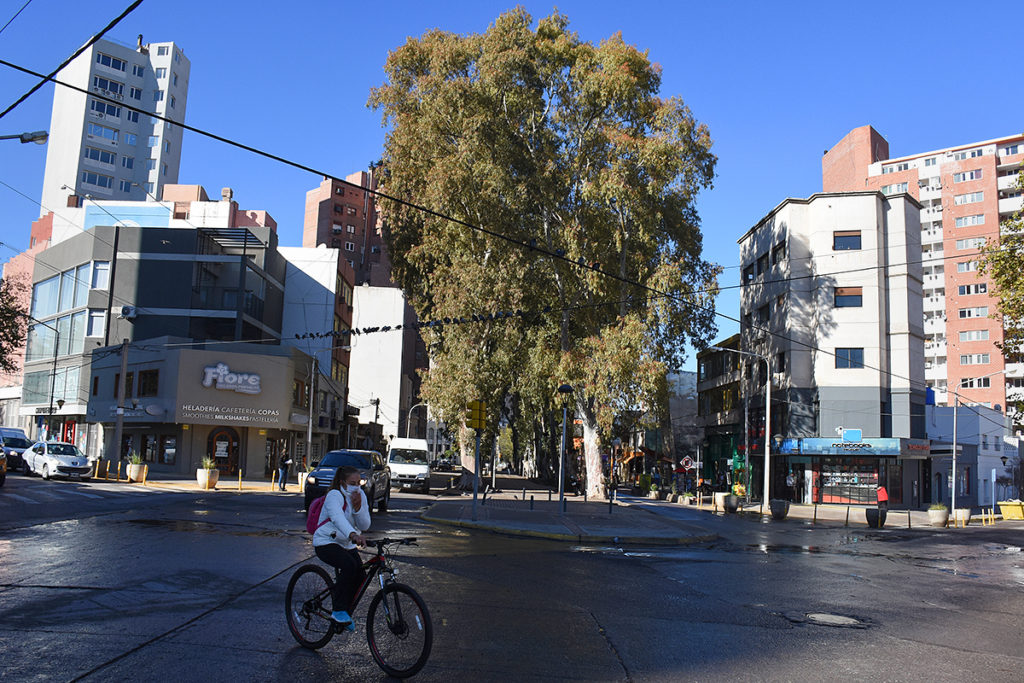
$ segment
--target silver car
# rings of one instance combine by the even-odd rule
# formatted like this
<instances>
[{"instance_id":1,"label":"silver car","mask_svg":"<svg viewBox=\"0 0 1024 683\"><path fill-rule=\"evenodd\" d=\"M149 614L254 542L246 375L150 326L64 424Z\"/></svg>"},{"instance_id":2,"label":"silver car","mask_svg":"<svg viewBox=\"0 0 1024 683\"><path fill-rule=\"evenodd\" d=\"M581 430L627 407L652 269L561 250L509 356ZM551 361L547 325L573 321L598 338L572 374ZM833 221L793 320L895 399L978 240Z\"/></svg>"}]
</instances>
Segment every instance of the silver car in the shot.
<instances>
[{"instance_id":1,"label":"silver car","mask_svg":"<svg viewBox=\"0 0 1024 683\"><path fill-rule=\"evenodd\" d=\"M83 453L73 444L57 442L37 442L23 454L25 465L29 473L40 474L45 480L54 477L65 477L71 479L90 479L92 472L92 468L87 456Z\"/></svg>"}]
</instances>

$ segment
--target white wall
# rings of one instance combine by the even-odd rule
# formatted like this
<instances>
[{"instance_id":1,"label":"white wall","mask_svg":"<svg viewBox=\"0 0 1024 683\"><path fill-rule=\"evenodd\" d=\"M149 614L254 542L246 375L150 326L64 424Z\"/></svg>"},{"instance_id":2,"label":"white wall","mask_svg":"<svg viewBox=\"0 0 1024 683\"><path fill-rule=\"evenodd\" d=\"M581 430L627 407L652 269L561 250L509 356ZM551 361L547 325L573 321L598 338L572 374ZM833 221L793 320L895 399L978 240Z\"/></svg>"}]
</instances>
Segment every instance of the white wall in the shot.
<instances>
[{"instance_id":1,"label":"white wall","mask_svg":"<svg viewBox=\"0 0 1024 683\"><path fill-rule=\"evenodd\" d=\"M375 408L370 402L374 399L380 398L380 421L384 436L398 435L399 410L401 405L403 332L393 330L365 335L352 335L351 340L349 387L349 404L360 408L360 423L374 422ZM359 286L354 288L353 328L393 326L402 325L405 308L405 296L398 288Z\"/></svg>"},{"instance_id":2,"label":"white wall","mask_svg":"<svg viewBox=\"0 0 1024 683\"><path fill-rule=\"evenodd\" d=\"M326 368L325 372L330 375L330 355L325 352L334 345L344 345L348 340L329 337L314 339L296 339L295 334L301 335L310 332L326 332L333 329L339 250L321 246L314 248L292 247L279 247L278 251L287 261L281 336L283 345L293 346L311 355L318 351L325 351L316 358Z\"/></svg>"}]
</instances>

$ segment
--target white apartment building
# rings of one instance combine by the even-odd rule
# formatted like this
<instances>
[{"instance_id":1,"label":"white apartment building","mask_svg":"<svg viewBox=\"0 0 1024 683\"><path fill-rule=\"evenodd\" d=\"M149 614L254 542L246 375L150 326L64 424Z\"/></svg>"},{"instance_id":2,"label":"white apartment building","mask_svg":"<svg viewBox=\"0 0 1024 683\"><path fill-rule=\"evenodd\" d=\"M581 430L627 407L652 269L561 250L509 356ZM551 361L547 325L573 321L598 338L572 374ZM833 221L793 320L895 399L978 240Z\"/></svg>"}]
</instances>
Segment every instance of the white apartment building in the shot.
<instances>
[{"instance_id":1,"label":"white apartment building","mask_svg":"<svg viewBox=\"0 0 1024 683\"><path fill-rule=\"evenodd\" d=\"M796 497L804 501L872 502L877 482L887 482L894 503L919 504L921 470L908 456L926 457L925 399L920 249L919 202L907 194L889 195L874 191L820 194L782 202L739 239L742 273L740 349L768 358L771 362L772 414L769 435L782 437L784 445L772 469L772 496L782 490L790 473L806 485ZM747 363L744 395L750 396L749 424L754 426L752 443L763 442L765 363ZM752 471L762 467L756 457L751 457ZM764 469L751 478L758 483Z\"/></svg>"},{"instance_id":2,"label":"white apartment building","mask_svg":"<svg viewBox=\"0 0 1024 683\"><path fill-rule=\"evenodd\" d=\"M104 38L98 41L67 66L58 77L59 81L88 89L89 95L59 85L55 86L41 204L41 215L67 207L68 195L90 196L98 200L147 200L147 193L160 198L164 184L177 184L182 146L182 131L180 127L128 109L128 105L180 122L184 122L190 73L190 62L174 42L143 44L141 36L135 49Z\"/></svg>"}]
</instances>

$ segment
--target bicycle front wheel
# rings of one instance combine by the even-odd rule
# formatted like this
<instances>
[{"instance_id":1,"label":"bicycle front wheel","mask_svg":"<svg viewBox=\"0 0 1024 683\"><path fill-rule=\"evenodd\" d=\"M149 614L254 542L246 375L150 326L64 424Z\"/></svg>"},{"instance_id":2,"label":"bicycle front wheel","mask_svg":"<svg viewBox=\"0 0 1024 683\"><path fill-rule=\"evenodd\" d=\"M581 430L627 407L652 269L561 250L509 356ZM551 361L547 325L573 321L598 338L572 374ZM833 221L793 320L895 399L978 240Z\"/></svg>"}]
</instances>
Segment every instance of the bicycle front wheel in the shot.
<instances>
[{"instance_id":1,"label":"bicycle front wheel","mask_svg":"<svg viewBox=\"0 0 1024 683\"><path fill-rule=\"evenodd\" d=\"M387 585L374 596L367 613L367 637L372 656L380 668L391 677L404 678L414 675L424 666L429 656L432 644L432 624L424 601L413 589L403 584L393 583Z\"/></svg>"},{"instance_id":2,"label":"bicycle front wheel","mask_svg":"<svg viewBox=\"0 0 1024 683\"><path fill-rule=\"evenodd\" d=\"M289 630L300 645L310 649L318 649L326 645L331 639L335 631L328 605L331 598L332 581L327 571L317 565L304 565L297 570L290 580L286 591L285 608Z\"/></svg>"}]
</instances>

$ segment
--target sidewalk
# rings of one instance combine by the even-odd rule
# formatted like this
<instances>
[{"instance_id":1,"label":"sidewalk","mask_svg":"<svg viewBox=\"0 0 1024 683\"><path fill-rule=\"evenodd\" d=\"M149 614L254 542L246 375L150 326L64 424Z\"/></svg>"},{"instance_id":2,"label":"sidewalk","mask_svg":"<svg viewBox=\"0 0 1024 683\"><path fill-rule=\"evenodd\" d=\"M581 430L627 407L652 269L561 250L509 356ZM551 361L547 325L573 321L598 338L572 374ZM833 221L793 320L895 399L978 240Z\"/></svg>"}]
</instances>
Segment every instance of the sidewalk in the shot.
<instances>
[{"instance_id":1,"label":"sidewalk","mask_svg":"<svg viewBox=\"0 0 1024 683\"><path fill-rule=\"evenodd\" d=\"M421 515L422 519L429 522L490 531L505 534L583 543L657 545L682 545L713 540L718 536L697 525L672 520L629 505L614 504L610 508L607 502L585 502L579 497L567 498L565 513L559 512L557 498L548 503L547 493L543 491L543 500L537 500L539 491L527 491L526 501L519 491L478 498L475 521L473 517L471 495L454 500L442 498ZM535 499L531 511L530 500L531 492Z\"/></svg>"},{"instance_id":2,"label":"sidewalk","mask_svg":"<svg viewBox=\"0 0 1024 683\"><path fill-rule=\"evenodd\" d=\"M162 473L154 474L146 479L145 483L139 482L128 482L125 473L121 472L120 481L116 481L116 472L112 472L109 480L102 477L94 478L89 481L100 483L118 483L134 486L191 493L204 491L199 486L194 475ZM248 492L279 493L277 481L272 486L270 481L262 478L258 479L239 479L235 477L227 477L219 480L214 488L208 489L209 492L226 492L243 493ZM297 481L288 481L286 493L302 495Z\"/></svg>"}]
</instances>

